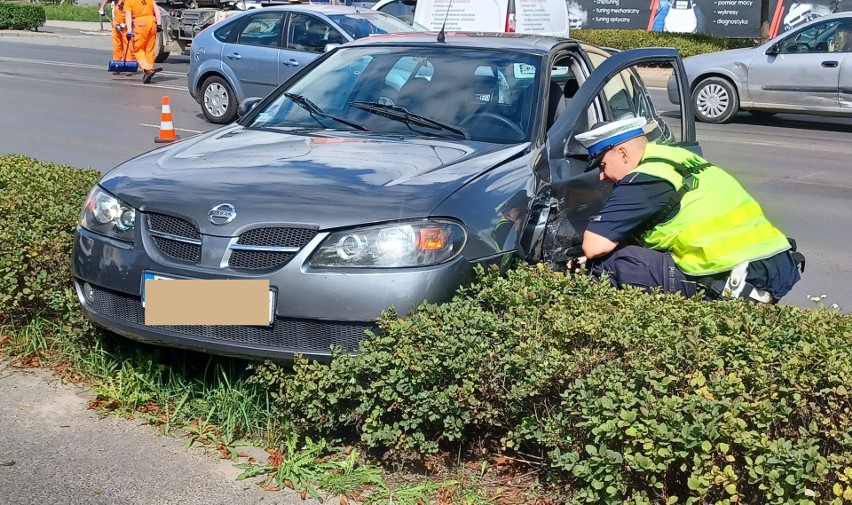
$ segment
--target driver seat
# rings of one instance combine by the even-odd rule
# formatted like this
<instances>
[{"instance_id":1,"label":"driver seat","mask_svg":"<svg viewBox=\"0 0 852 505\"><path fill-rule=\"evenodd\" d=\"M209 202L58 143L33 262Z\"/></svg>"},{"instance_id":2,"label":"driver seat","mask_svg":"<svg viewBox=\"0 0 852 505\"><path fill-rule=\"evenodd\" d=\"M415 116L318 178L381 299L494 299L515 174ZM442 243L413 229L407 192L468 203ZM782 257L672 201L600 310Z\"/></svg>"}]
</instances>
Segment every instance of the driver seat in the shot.
<instances>
[{"instance_id":1,"label":"driver seat","mask_svg":"<svg viewBox=\"0 0 852 505\"><path fill-rule=\"evenodd\" d=\"M554 123L556 119L566 107L563 88L556 82L551 80L549 85L548 98L547 129L549 129Z\"/></svg>"}]
</instances>

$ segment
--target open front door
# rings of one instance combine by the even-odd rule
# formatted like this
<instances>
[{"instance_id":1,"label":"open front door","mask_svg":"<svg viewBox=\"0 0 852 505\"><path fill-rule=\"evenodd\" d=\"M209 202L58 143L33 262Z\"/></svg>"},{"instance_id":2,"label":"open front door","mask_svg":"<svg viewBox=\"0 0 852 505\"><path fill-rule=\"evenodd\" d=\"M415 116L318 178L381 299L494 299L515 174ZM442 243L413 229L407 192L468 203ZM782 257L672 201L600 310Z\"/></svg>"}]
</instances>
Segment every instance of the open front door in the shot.
<instances>
[{"instance_id":1,"label":"open front door","mask_svg":"<svg viewBox=\"0 0 852 505\"><path fill-rule=\"evenodd\" d=\"M575 135L589 130L595 123L635 117L646 117L649 124L647 129L649 138L663 143L677 145L701 153L695 134L695 121L686 77L681 58L674 48L644 48L617 53L603 60L581 85L547 133L547 147L550 178L551 203L539 250L542 257L532 259L546 261L555 267L564 266L565 259L579 253L583 233L589 220L599 212L611 192L611 184L600 182L598 171L585 172L589 158L587 150L575 139ZM680 104L665 104L670 110L660 115L651 98L651 93L639 77L638 67L654 65L655 72L675 74L680 94ZM659 90L658 96L666 98L665 90Z\"/></svg>"}]
</instances>

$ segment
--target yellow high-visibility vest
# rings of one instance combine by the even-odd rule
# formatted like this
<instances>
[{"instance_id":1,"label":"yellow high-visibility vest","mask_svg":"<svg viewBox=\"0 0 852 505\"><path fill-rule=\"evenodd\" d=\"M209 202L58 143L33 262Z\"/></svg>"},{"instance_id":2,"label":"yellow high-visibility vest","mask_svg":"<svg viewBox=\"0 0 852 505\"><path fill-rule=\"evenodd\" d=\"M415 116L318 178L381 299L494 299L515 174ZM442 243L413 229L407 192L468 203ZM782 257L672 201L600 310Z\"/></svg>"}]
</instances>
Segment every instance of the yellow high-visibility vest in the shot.
<instances>
[{"instance_id":1,"label":"yellow high-visibility vest","mask_svg":"<svg viewBox=\"0 0 852 505\"><path fill-rule=\"evenodd\" d=\"M634 171L665 179L677 190L683 186L684 177L675 167L699 167L692 175L693 188L684 193L677 214L667 222L657 224L643 234L642 238L646 248L671 252L677 265L687 275L700 276L726 272L742 262L763 259L789 249L790 245L785 235L771 224L764 215L760 206L731 175L684 148L648 143L642 160Z\"/></svg>"}]
</instances>

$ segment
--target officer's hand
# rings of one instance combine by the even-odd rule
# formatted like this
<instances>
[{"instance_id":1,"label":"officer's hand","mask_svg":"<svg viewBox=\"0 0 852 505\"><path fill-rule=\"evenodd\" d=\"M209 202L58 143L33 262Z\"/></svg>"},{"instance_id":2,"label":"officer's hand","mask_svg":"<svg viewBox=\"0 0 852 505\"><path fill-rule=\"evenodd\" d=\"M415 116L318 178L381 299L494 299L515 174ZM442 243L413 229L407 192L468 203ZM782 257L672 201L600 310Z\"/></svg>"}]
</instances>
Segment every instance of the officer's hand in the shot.
<instances>
[{"instance_id":1,"label":"officer's hand","mask_svg":"<svg viewBox=\"0 0 852 505\"><path fill-rule=\"evenodd\" d=\"M163 31L163 27L161 25L157 25L156 30L159 33Z\"/></svg>"},{"instance_id":2,"label":"officer's hand","mask_svg":"<svg viewBox=\"0 0 852 505\"><path fill-rule=\"evenodd\" d=\"M105 16L105 12L104 10L100 10L98 11L100 16Z\"/></svg>"},{"instance_id":3,"label":"officer's hand","mask_svg":"<svg viewBox=\"0 0 852 505\"><path fill-rule=\"evenodd\" d=\"M129 31L126 34L126 36L127 40L131 40L133 37L133 32Z\"/></svg>"},{"instance_id":4,"label":"officer's hand","mask_svg":"<svg viewBox=\"0 0 852 505\"><path fill-rule=\"evenodd\" d=\"M584 256L578 256L568 260L567 264L567 268L569 272L574 273L580 273L582 269L585 265L588 259Z\"/></svg>"}]
</instances>

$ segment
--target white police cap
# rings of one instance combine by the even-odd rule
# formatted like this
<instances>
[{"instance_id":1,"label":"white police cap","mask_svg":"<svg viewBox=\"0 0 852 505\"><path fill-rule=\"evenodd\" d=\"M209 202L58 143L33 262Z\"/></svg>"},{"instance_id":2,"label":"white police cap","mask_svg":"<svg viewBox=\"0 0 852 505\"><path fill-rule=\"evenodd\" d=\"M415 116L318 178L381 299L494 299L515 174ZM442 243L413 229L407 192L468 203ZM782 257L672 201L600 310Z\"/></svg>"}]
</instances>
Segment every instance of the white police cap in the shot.
<instances>
[{"instance_id":1,"label":"white police cap","mask_svg":"<svg viewBox=\"0 0 852 505\"><path fill-rule=\"evenodd\" d=\"M607 150L611 147L636 137L645 135L646 118L640 117L614 121L597 123L589 131L576 135L576 139L587 149L591 158L588 170L596 167Z\"/></svg>"}]
</instances>

